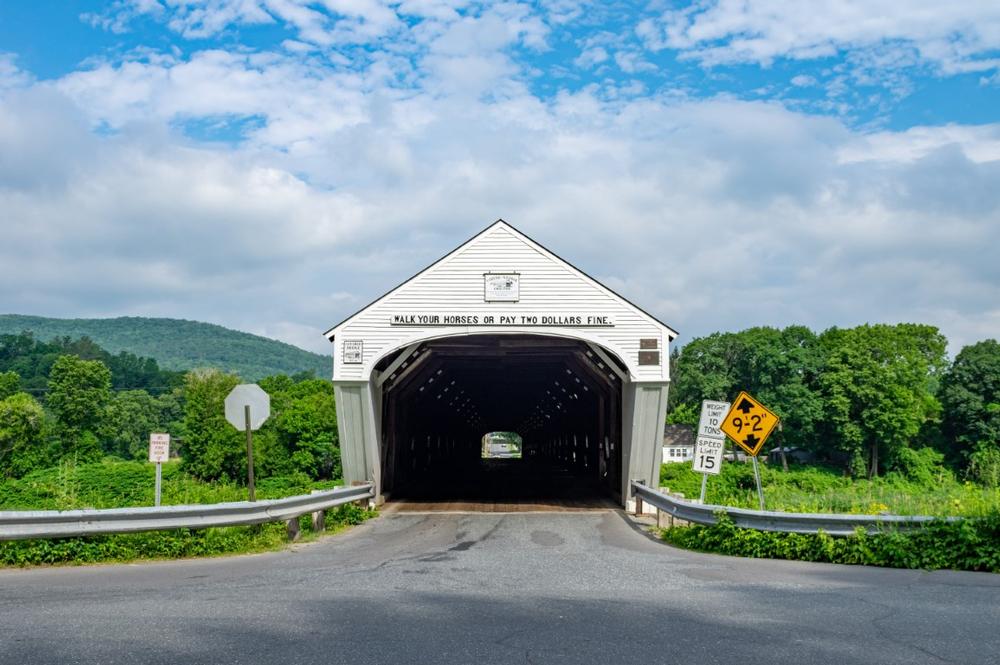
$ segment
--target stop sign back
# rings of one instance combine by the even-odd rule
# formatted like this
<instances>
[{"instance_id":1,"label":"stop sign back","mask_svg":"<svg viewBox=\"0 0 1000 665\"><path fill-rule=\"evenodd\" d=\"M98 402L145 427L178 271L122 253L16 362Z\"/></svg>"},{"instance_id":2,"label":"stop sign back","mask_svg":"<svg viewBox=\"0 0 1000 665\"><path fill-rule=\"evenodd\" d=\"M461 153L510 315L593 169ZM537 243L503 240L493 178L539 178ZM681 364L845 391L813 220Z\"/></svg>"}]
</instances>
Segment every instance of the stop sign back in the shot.
<instances>
[{"instance_id":1,"label":"stop sign back","mask_svg":"<svg viewBox=\"0 0 1000 665\"><path fill-rule=\"evenodd\" d=\"M242 431L246 428L245 413L245 407L250 406L250 424L251 430L257 431L270 416L270 396L256 384L242 384L234 387L225 400L225 416L227 421L237 429Z\"/></svg>"}]
</instances>

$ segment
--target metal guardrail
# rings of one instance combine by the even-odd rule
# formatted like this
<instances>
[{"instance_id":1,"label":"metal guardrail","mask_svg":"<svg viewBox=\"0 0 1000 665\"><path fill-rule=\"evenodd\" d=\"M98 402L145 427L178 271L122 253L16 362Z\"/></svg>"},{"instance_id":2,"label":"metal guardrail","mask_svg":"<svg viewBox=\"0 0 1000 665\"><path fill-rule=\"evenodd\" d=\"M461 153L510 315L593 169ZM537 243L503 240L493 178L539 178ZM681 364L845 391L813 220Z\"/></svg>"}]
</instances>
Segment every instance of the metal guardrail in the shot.
<instances>
[{"instance_id":1,"label":"metal guardrail","mask_svg":"<svg viewBox=\"0 0 1000 665\"><path fill-rule=\"evenodd\" d=\"M355 501L373 497L373 485L368 484L324 491L280 499L212 504L110 509L90 509L59 511L0 511L0 541L39 538L49 538L190 528L195 529L214 527L248 525L290 520L305 514L324 510Z\"/></svg>"},{"instance_id":2,"label":"metal guardrail","mask_svg":"<svg viewBox=\"0 0 1000 665\"><path fill-rule=\"evenodd\" d=\"M928 516L864 515L808 513L797 513L754 510L691 502L672 497L634 481L630 484L636 497L679 519L698 524L711 525L717 522L716 511L724 511L737 527L767 531L812 534L822 531L831 535L844 536L853 534L859 526L869 533L919 528L935 520L955 521L962 519L957 517L939 518Z\"/></svg>"}]
</instances>

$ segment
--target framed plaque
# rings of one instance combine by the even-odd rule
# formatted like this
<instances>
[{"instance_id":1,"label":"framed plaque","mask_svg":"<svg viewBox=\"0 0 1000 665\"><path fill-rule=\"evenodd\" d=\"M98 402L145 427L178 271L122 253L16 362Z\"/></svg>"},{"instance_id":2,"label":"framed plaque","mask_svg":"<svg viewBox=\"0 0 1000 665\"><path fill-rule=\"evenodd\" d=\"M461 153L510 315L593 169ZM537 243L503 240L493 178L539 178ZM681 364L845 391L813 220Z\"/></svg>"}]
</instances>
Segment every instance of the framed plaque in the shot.
<instances>
[{"instance_id":1,"label":"framed plaque","mask_svg":"<svg viewBox=\"0 0 1000 665\"><path fill-rule=\"evenodd\" d=\"M484 273L484 302L519 302L519 285L520 273Z\"/></svg>"},{"instance_id":2,"label":"framed plaque","mask_svg":"<svg viewBox=\"0 0 1000 665\"><path fill-rule=\"evenodd\" d=\"M363 364L363 340L344 340L343 345L343 360L344 364Z\"/></svg>"}]
</instances>

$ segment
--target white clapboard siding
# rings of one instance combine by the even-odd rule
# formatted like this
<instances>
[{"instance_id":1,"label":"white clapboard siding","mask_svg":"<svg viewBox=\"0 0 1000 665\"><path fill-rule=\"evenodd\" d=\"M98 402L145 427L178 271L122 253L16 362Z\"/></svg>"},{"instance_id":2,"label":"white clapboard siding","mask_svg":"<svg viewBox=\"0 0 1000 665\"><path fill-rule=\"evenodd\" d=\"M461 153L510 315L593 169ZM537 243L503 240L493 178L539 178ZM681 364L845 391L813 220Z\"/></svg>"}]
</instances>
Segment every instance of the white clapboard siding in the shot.
<instances>
[{"instance_id":1,"label":"white clapboard siding","mask_svg":"<svg viewBox=\"0 0 1000 665\"><path fill-rule=\"evenodd\" d=\"M581 339L600 345L618 356L629 369L633 381L668 381L669 341L677 335L674 331L542 247L503 221L498 221L456 250L329 331L327 335L334 343L334 380L368 380L375 364L388 354L413 342L430 338L470 334L528 334L551 335ZM389 321L394 314L440 314L444 315L509 314L520 316L611 316L614 327L522 326L392 326ZM519 302L514 303L484 303L484 272L516 272L520 274ZM659 339L660 366L639 366L638 360L639 338ZM363 363L343 364L343 340L363 340Z\"/></svg>"}]
</instances>

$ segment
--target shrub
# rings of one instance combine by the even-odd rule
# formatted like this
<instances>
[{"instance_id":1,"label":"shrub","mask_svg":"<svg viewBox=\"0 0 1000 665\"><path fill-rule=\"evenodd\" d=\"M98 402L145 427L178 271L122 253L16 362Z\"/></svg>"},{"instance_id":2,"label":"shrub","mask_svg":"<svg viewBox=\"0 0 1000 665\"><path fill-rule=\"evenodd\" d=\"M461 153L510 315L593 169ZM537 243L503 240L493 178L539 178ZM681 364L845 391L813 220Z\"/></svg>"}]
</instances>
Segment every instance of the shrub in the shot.
<instances>
[{"instance_id":1,"label":"shrub","mask_svg":"<svg viewBox=\"0 0 1000 665\"><path fill-rule=\"evenodd\" d=\"M859 528L852 536L837 538L825 533L803 534L768 532L738 528L726 514L720 511L716 525L706 526L675 527L662 531L662 538L672 544L684 548L743 557L789 559L808 561L903 568L934 569L954 569L978 571L1000 572L1000 512L995 511L986 517L952 522L937 520L922 528L903 532L892 531L870 534Z\"/></svg>"},{"instance_id":2,"label":"shrub","mask_svg":"<svg viewBox=\"0 0 1000 665\"><path fill-rule=\"evenodd\" d=\"M19 477L48 461L48 452L45 445L45 437L47 426L45 414L40 404L28 393L16 393L0 400L0 477Z\"/></svg>"},{"instance_id":3,"label":"shrub","mask_svg":"<svg viewBox=\"0 0 1000 665\"><path fill-rule=\"evenodd\" d=\"M196 530L184 529L169 531L108 535L55 539L15 541L0 544L0 566L20 566L62 564L77 564L148 559L183 558L264 551L278 549L286 544L285 523L272 523L254 527L231 527ZM376 514L352 504L347 504L327 512L326 525L328 530L335 531L346 526L359 524ZM311 529L311 523L306 515L299 523L307 537Z\"/></svg>"},{"instance_id":4,"label":"shrub","mask_svg":"<svg viewBox=\"0 0 1000 665\"><path fill-rule=\"evenodd\" d=\"M986 487L993 489L1000 488L1000 448L982 445L969 456L968 475Z\"/></svg>"},{"instance_id":5,"label":"shrub","mask_svg":"<svg viewBox=\"0 0 1000 665\"><path fill-rule=\"evenodd\" d=\"M944 455L930 447L925 447L920 449L904 448L897 451L895 457L893 466L895 471L909 481L925 487L933 486L949 480L954 480L951 472L943 466Z\"/></svg>"}]
</instances>

